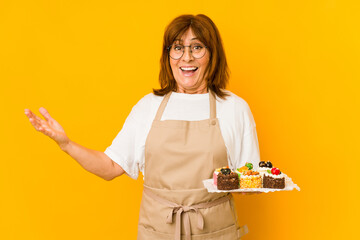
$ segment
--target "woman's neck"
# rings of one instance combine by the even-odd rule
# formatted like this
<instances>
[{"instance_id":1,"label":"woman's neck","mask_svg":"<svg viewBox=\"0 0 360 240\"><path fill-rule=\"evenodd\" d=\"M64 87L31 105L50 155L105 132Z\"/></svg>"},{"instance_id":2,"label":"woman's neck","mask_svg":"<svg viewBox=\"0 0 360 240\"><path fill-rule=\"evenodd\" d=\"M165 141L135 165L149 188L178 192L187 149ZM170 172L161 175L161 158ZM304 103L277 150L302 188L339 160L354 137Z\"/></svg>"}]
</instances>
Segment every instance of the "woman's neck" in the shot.
<instances>
[{"instance_id":1,"label":"woman's neck","mask_svg":"<svg viewBox=\"0 0 360 240\"><path fill-rule=\"evenodd\" d=\"M208 91L207 86L201 87L202 88L193 89L189 89L181 88L179 85L176 92L178 93L195 94L203 94L208 93Z\"/></svg>"}]
</instances>

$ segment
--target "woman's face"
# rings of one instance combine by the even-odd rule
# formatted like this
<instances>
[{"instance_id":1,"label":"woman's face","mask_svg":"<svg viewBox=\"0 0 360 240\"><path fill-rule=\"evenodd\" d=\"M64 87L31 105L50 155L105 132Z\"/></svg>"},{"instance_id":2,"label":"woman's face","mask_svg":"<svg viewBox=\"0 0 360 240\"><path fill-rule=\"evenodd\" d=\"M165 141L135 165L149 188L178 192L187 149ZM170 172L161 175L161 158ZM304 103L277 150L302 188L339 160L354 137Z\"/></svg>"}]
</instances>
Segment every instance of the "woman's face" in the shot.
<instances>
[{"instance_id":1,"label":"woman's face","mask_svg":"<svg viewBox=\"0 0 360 240\"><path fill-rule=\"evenodd\" d=\"M202 58L198 59L194 58L191 53L189 47L185 47L185 51L183 55L180 59L175 60L170 57L170 64L172 71L174 77L177 84L177 92L186 93L207 93L207 83L205 77L205 70L209 62L209 50L205 49L206 53ZM180 44L186 46L197 43L201 43L192 32L190 27L183 35L180 39L176 40L173 44Z\"/></svg>"}]
</instances>

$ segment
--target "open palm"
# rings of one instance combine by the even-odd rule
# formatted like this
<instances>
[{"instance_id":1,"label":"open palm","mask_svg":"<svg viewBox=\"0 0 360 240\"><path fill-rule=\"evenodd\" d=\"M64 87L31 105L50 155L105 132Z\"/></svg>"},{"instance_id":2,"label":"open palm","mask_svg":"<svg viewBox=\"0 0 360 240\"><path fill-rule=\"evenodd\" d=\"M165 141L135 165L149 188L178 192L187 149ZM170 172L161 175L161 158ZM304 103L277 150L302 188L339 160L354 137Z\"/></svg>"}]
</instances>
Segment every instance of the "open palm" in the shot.
<instances>
[{"instance_id":1,"label":"open palm","mask_svg":"<svg viewBox=\"0 0 360 240\"><path fill-rule=\"evenodd\" d=\"M45 120L41 118L35 114L29 109L25 109L25 114L29 119L30 122L37 131L41 132L49 137L55 141L60 146L66 145L69 141L69 139L61 125L54 119L53 119L45 108L41 107L39 111L45 119Z\"/></svg>"}]
</instances>

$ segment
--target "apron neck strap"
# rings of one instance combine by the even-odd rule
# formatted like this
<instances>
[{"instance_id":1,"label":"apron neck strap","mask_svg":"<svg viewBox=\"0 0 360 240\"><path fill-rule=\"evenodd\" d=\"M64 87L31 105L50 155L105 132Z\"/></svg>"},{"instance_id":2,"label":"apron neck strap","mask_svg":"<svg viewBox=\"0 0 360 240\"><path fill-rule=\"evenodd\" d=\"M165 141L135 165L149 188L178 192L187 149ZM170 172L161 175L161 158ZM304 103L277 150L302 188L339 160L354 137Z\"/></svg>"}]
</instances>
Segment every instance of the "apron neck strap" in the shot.
<instances>
[{"instance_id":1,"label":"apron neck strap","mask_svg":"<svg viewBox=\"0 0 360 240\"><path fill-rule=\"evenodd\" d=\"M216 100L215 96L213 92L209 90L209 94L210 108L210 118L212 119L216 118Z\"/></svg>"},{"instance_id":2,"label":"apron neck strap","mask_svg":"<svg viewBox=\"0 0 360 240\"><path fill-rule=\"evenodd\" d=\"M169 100L169 99L172 92L171 90L169 93L165 95L158 109L157 113L155 117L155 120L160 121L166 106ZM213 92L209 90L210 113L210 117L211 119L216 118L216 99Z\"/></svg>"},{"instance_id":3,"label":"apron neck strap","mask_svg":"<svg viewBox=\"0 0 360 240\"><path fill-rule=\"evenodd\" d=\"M155 117L155 120L160 121L163 113L167 104L169 99L172 92L171 90L169 93L165 95L158 109L157 113Z\"/></svg>"}]
</instances>

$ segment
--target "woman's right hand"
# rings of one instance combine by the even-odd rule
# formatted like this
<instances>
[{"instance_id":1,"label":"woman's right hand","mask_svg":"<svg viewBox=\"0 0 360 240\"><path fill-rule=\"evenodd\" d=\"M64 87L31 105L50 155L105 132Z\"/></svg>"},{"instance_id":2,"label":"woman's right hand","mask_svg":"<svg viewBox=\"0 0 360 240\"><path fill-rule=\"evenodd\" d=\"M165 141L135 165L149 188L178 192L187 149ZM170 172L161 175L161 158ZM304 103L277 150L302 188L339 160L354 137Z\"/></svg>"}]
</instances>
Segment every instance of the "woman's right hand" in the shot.
<instances>
[{"instance_id":1,"label":"woman's right hand","mask_svg":"<svg viewBox=\"0 0 360 240\"><path fill-rule=\"evenodd\" d=\"M39 111L45 119L45 120L42 119L35 114L29 109L25 109L25 114L29 119L30 122L37 131L41 132L46 135L52 139L63 149L70 141L61 125L54 119L53 119L45 108L41 107Z\"/></svg>"},{"instance_id":2,"label":"woman's right hand","mask_svg":"<svg viewBox=\"0 0 360 240\"><path fill-rule=\"evenodd\" d=\"M41 107L39 111L46 120L43 120L28 109L25 109L25 113L31 123L36 130L48 136L52 139L59 145L62 150L68 154L80 164L83 168L92 173L106 180L110 180L125 173L125 171L109 157L103 152L98 151L86 148L70 140L67 136L64 130L60 124L54 119L50 115L45 108Z\"/></svg>"}]
</instances>

